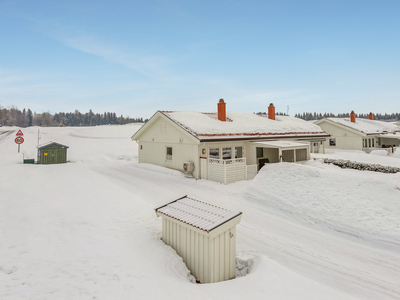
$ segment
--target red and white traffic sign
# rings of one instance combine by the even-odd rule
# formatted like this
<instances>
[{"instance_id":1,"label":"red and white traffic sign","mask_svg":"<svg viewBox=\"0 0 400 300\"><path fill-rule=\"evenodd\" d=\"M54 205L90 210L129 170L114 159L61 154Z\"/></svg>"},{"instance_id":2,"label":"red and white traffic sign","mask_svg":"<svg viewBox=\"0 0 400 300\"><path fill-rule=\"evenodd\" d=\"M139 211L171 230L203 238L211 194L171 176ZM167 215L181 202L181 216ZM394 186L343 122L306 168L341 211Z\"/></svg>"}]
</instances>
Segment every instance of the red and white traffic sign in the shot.
<instances>
[{"instance_id":1,"label":"red and white traffic sign","mask_svg":"<svg viewBox=\"0 0 400 300\"><path fill-rule=\"evenodd\" d=\"M21 130L20 130L15 134L18 136L23 136L23 134Z\"/></svg>"},{"instance_id":2,"label":"red and white traffic sign","mask_svg":"<svg viewBox=\"0 0 400 300\"><path fill-rule=\"evenodd\" d=\"M23 143L24 142L24 138L20 136L15 138L15 143L18 144L18 145Z\"/></svg>"}]
</instances>

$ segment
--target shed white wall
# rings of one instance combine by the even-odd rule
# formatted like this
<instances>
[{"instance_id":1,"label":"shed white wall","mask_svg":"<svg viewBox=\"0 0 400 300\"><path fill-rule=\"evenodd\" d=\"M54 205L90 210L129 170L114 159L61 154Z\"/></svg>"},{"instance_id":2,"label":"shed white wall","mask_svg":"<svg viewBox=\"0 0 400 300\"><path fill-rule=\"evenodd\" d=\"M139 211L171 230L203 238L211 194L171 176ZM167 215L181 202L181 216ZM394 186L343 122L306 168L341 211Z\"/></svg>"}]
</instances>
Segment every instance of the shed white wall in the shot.
<instances>
[{"instance_id":1,"label":"shed white wall","mask_svg":"<svg viewBox=\"0 0 400 300\"><path fill-rule=\"evenodd\" d=\"M162 238L164 242L172 247L183 260L195 278L202 283L212 283L231 279L235 277L236 243L236 225L238 222L233 223L233 226L221 226L221 230L216 229L216 235L210 234L162 214Z\"/></svg>"},{"instance_id":2,"label":"shed white wall","mask_svg":"<svg viewBox=\"0 0 400 300\"><path fill-rule=\"evenodd\" d=\"M149 163L177 170L183 171L183 163L190 161L194 162L195 168L193 174L195 178L199 178L200 170L198 144L189 137L187 133L171 122L160 117L141 134L139 141L139 159L139 163ZM167 161L167 154L166 156L167 147L172 147L172 159Z\"/></svg>"},{"instance_id":3,"label":"shed white wall","mask_svg":"<svg viewBox=\"0 0 400 300\"><path fill-rule=\"evenodd\" d=\"M331 135L331 137L327 139L324 143L325 148L330 149L337 149L358 150L362 150L363 147L362 142L363 138L362 135L356 133L352 131L330 123L326 122L321 122L318 126L323 130ZM336 146L329 146L329 139L333 139L332 138L336 139Z\"/></svg>"}]
</instances>

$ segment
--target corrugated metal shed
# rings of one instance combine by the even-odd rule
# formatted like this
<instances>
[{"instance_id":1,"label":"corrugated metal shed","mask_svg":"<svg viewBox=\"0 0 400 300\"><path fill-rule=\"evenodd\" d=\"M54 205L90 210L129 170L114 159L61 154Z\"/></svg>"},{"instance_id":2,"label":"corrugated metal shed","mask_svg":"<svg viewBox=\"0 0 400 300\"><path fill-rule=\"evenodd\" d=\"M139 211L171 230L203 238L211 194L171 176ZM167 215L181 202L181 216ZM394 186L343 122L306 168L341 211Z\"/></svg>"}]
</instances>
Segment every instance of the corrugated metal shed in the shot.
<instances>
[{"instance_id":1,"label":"corrugated metal shed","mask_svg":"<svg viewBox=\"0 0 400 300\"><path fill-rule=\"evenodd\" d=\"M43 144L37 147L38 149L38 160L37 160L39 164L51 164L66 163L67 159L67 149L70 147L54 142L48 142L50 143Z\"/></svg>"},{"instance_id":2,"label":"corrugated metal shed","mask_svg":"<svg viewBox=\"0 0 400 300\"><path fill-rule=\"evenodd\" d=\"M155 209L157 216L163 217L162 230L162 238L164 242L174 248L183 259L189 269L199 282L204 283L212 283L235 278L236 239L236 226L241 220L241 212L235 212L209 204L185 196Z\"/></svg>"}]
</instances>

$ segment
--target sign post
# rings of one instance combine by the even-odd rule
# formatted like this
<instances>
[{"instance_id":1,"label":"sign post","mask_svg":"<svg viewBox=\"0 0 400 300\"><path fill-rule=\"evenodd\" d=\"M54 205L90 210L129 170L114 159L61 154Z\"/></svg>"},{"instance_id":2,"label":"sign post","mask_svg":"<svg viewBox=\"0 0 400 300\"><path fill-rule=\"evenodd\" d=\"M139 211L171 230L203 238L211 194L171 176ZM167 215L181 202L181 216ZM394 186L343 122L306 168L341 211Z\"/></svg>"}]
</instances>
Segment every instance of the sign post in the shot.
<instances>
[{"instance_id":1,"label":"sign post","mask_svg":"<svg viewBox=\"0 0 400 300\"><path fill-rule=\"evenodd\" d=\"M18 144L18 153L20 153L20 143L21 145L24 141L23 134L21 130L19 130L16 135L17 137L15 139L15 143Z\"/></svg>"}]
</instances>

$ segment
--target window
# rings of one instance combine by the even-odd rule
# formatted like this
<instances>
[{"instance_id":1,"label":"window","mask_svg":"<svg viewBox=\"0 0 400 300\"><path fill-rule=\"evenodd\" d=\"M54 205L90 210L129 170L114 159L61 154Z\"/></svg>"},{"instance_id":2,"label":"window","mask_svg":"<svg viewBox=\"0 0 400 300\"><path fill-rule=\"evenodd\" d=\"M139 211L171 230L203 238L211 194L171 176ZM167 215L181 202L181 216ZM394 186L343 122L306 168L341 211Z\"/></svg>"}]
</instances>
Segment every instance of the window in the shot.
<instances>
[{"instance_id":1,"label":"window","mask_svg":"<svg viewBox=\"0 0 400 300\"><path fill-rule=\"evenodd\" d=\"M367 139L365 139L363 140L364 144L365 149L367 146Z\"/></svg>"},{"instance_id":2,"label":"window","mask_svg":"<svg viewBox=\"0 0 400 300\"><path fill-rule=\"evenodd\" d=\"M166 159L168 160L172 160L172 147L167 147L166 150Z\"/></svg>"},{"instance_id":3,"label":"window","mask_svg":"<svg viewBox=\"0 0 400 300\"><path fill-rule=\"evenodd\" d=\"M331 138L330 140L329 138L329 146L336 146L336 139L335 138Z\"/></svg>"},{"instance_id":4,"label":"window","mask_svg":"<svg viewBox=\"0 0 400 300\"><path fill-rule=\"evenodd\" d=\"M257 147L256 150L256 157L259 158L263 157L263 148L259 147Z\"/></svg>"},{"instance_id":5,"label":"window","mask_svg":"<svg viewBox=\"0 0 400 300\"><path fill-rule=\"evenodd\" d=\"M223 155L223 159L231 159L232 157L232 149L230 148L224 148L222 149L223 151L222 150Z\"/></svg>"},{"instance_id":6,"label":"window","mask_svg":"<svg viewBox=\"0 0 400 300\"><path fill-rule=\"evenodd\" d=\"M209 158L219 159L219 148L212 148L210 149L209 150Z\"/></svg>"},{"instance_id":7,"label":"window","mask_svg":"<svg viewBox=\"0 0 400 300\"><path fill-rule=\"evenodd\" d=\"M242 158L243 156L243 154L242 147L235 147L235 158Z\"/></svg>"},{"instance_id":8,"label":"window","mask_svg":"<svg viewBox=\"0 0 400 300\"><path fill-rule=\"evenodd\" d=\"M375 147L375 139L373 137L372 142L372 147Z\"/></svg>"},{"instance_id":9,"label":"window","mask_svg":"<svg viewBox=\"0 0 400 300\"><path fill-rule=\"evenodd\" d=\"M371 147L371 139L368 139L368 147Z\"/></svg>"}]
</instances>

